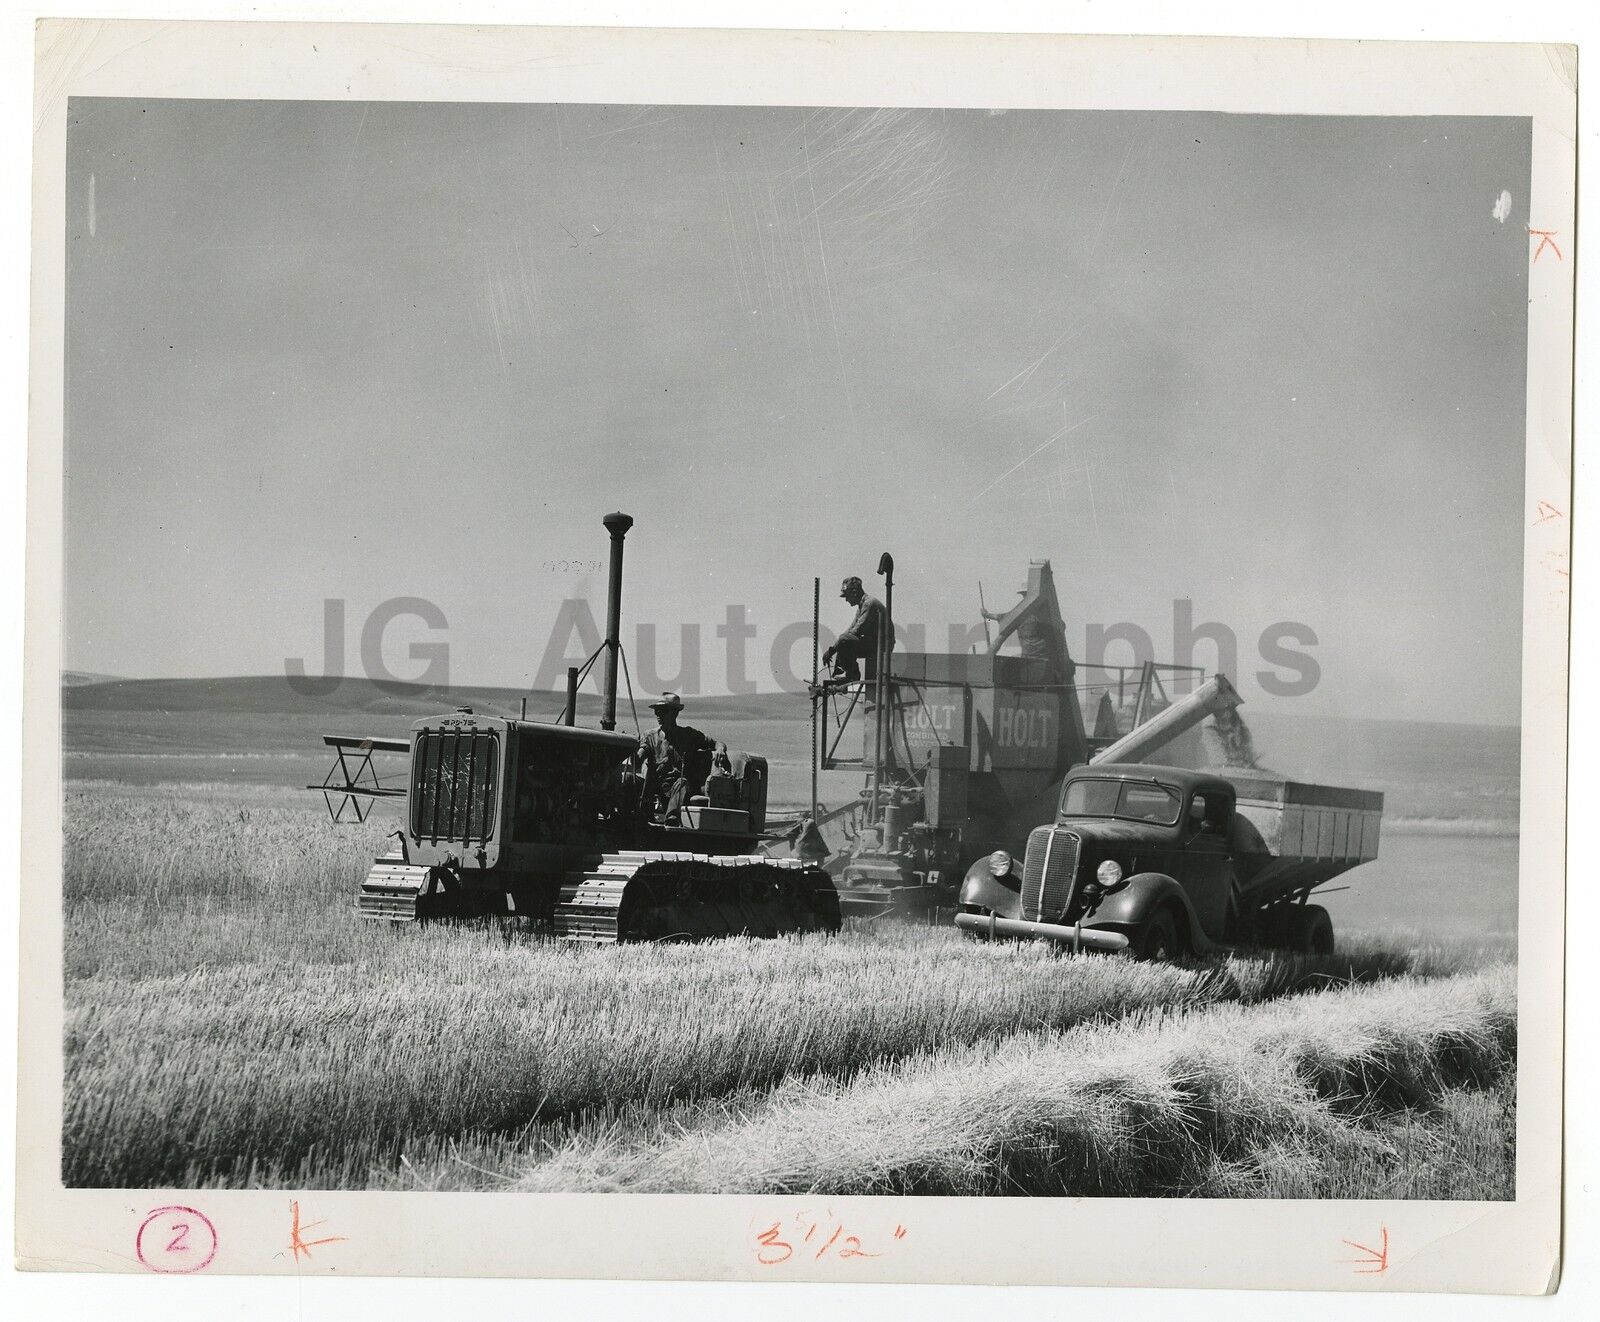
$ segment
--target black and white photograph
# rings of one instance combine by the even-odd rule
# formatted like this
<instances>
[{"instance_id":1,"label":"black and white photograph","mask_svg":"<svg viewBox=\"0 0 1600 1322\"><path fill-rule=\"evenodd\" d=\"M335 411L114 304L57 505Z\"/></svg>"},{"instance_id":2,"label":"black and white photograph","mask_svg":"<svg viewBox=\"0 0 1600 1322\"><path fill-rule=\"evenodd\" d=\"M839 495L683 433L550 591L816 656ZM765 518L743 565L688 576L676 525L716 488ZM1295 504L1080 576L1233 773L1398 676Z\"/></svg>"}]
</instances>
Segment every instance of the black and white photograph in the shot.
<instances>
[{"instance_id":1,"label":"black and white photograph","mask_svg":"<svg viewBox=\"0 0 1600 1322\"><path fill-rule=\"evenodd\" d=\"M554 1194L738 1196L722 1271L893 1274L918 1210L964 1198L1092 1219L1119 1201L1377 1211L1326 1221L1330 1289L1398 1271L1406 1205L1506 1205L1547 1190L1549 1143L1527 1148L1526 963L1558 958L1570 434L1550 434L1531 469L1530 334L1570 318L1569 210L1540 209L1533 113L1402 113L728 99L73 93L62 100L59 594L55 670L59 890L48 890L61 1021L50 1175L62 1193L121 1190L117 1271L338 1270L357 1259L351 1194L483 1195L483 1217ZM248 1260L226 1220L240 1194L272 1194L273 1261Z\"/></svg>"}]
</instances>

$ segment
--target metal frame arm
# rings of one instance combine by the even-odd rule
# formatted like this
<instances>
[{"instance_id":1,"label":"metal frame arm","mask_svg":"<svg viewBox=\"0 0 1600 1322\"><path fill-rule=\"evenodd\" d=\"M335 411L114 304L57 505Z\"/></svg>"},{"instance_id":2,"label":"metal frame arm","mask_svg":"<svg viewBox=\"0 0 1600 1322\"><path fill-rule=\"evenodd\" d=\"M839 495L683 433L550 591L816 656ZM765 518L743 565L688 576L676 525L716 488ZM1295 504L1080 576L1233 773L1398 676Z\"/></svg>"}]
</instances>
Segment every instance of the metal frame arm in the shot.
<instances>
[{"instance_id":1,"label":"metal frame arm","mask_svg":"<svg viewBox=\"0 0 1600 1322\"><path fill-rule=\"evenodd\" d=\"M335 750L335 760L321 783L307 784L306 789L322 792L332 822L344 822L347 809L356 823L365 822L376 799L405 797L406 788L383 785L372 760L374 753L409 754L411 745L409 739L334 735L325 735L323 744Z\"/></svg>"}]
</instances>

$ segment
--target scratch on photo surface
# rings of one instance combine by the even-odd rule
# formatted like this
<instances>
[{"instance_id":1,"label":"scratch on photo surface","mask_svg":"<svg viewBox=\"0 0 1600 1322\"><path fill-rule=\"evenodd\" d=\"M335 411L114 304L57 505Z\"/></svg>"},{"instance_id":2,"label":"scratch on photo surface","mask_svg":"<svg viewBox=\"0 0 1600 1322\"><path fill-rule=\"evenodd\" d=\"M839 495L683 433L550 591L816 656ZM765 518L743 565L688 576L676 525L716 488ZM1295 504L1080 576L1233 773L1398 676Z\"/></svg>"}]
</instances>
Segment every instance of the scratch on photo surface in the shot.
<instances>
[{"instance_id":1,"label":"scratch on photo surface","mask_svg":"<svg viewBox=\"0 0 1600 1322\"><path fill-rule=\"evenodd\" d=\"M822 228L819 209L815 204L814 178L810 161L810 142L808 133L804 141L804 153L807 164L807 175L813 201L812 217L815 226L817 247L821 264L824 293L827 301L829 321L841 384L845 390L846 404L851 420L852 431L859 436L859 428L857 424L853 395L850 389L839 332L831 278L826 255L826 245Z\"/></svg>"},{"instance_id":2,"label":"scratch on photo surface","mask_svg":"<svg viewBox=\"0 0 1600 1322\"><path fill-rule=\"evenodd\" d=\"M1097 539L1101 534L1101 529L1098 518L1098 507L1095 495L1092 470L1092 465L1086 461L1084 468L1085 480L1089 496L1092 528Z\"/></svg>"},{"instance_id":3,"label":"scratch on photo surface","mask_svg":"<svg viewBox=\"0 0 1600 1322\"><path fill-rule=\"evenodd\" d=\"M676 115L666 115L656 119L644 120L636 114L635 118L613 128L587 135L581 140L590 141L611 136L632 130L640 130L669 123L680 117ZM651 107L639 113L650 113Z\"/></svg>"},{"instance_id":4,"label":"scratch on photo surface","mask_svg":"<svg viewBox=\"0 0 1600 1322\"><path fill-rule=\"evenodd\" d=\"M813 214L802 218L827 227L852 248L852 263L860 275L902 271L916 260L907 256L931 205L953 194L953 168L947 159L945 118L901 109L878 109L814 112L802 125L804 166Z\"/></svg>"},{"instance_id":5,"label":"scratch on photo surface","mask_svg":"<svg viewBox=\"0 0 1600 1322\"><path fill-rule=\"evenodd\" d=\"M538 290L520 238L513 237L510 244L478 253L474 284L477 291L476 306L470 310L474 327L480 335L493 340L497 364L503 369L510 367L515 360L507 358L508 346L514 355L517 341L538 325L537 310Z\"/></svg>"},{"instance_id":6,"label":"scratch on photo surface","mask_svg":"<svg viewBox=\"0 0 1600 1322\"><path fill-rule=\"evenodd\" d=\"M64 89L79 81L87 57L92 53L102 34L102 24L84 21L70 24L55 23L41 29L42 36L37 62L39 88L34 119L34 131L36 136L68 100ZM158 29L138 43L117 51L117 58L130 54L159 34ZM110 57L99 61L95 68L103 67Z\"/></svg>"},{"instance_id":7,"label":"scratch on photo surface","mask_svg":"<svg viewBox=\"0 0 1600 1322\"><path fill-rule=\"evenodd\" d=\"M985 398L987 402L1014 384L1025 384L1037 370L1067 339L1074 332L1070 329L1064 333L1037 359L996 388Z\"/></svg>"},{"instance_id":8,"label":"scratch on photo surface","mask_svg":"<svg viewBox=\"0 0 1600 1322\"><path fill-rule=\"evenodd\" d=\"M974 506L986 495L1002 482L1012 476L1034 458L1064 436L1070 434L1098 417L1098 413L1088 416L1075 423L1063 427L1054 433L1021 460L996 478L975 496L969 507Z\"/></svg>"},{"instance_id":9,"label":"scratch on photo surface","mask_svg":"<svg viewBox=\"0 0 1600 1322\"><path fill-rule=\"evenodd\" d=\"M742 250L737 227L735 223L731 197L728 187L727 171L722 159L720 147L713 143L713 153L716 161L719 186L723 197L725 216L728 225L729 247L732 259L739 304L741 308L748 309L752 300L751 292L746 276Z\"/></svg>"},{"instance_id":10,"label":"scratch on photo surface","mask_svg":"<svg viewBox=\"0 0 1600 1322\"><path fill-rule=\"evenodd\" d=\"M370 103L365 103L352 141L343 176L343 181L347 183L361 136L370 108Z\"/></svg>"},{"instance_id":11,"label":"scratch on photo surface","mask_svg":"<svg viewBox=\"0 0 1600 1322\"><path fill-rule=\"evenodd\" d=\"M1062 466L1057 468L1053 479L1045 485L1050 498L1050 512L1064 518L1072 516L1072 494L1083 485L1086 474L1082 465Z\"/></svg>"},{"instance_id":12,"label":"scratch on photo surface","mask_svg":"<svg viewBox=\"0 0 1600 1322\"><path fill-rule=\"evenodd\" d=\"M1127 175L1134 151L1134 143L1130 139L1102 211L1101 218L1089 254L1091 263L1097 257L1114 204L1120 208L1119 196ZM1156 134L1153 130L1139 150L1141 159L1155 141Z\"/></svg>"}]
</instances>

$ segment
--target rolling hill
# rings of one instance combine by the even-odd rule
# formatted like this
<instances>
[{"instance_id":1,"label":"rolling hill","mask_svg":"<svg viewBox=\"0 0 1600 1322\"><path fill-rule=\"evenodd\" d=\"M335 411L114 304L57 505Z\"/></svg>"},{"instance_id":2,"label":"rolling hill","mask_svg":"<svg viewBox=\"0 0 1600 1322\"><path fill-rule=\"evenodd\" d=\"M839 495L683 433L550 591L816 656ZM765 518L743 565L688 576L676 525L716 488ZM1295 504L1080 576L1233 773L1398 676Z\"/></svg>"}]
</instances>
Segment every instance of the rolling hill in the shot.
<instances>
[{"instance_id":1,"label":"rolling hill","mask_svg":"<svg viewBox=\"0 0 1600 1322\"><path fill-rule=\"evenodd\" d=\"M526 698L529 717L552 720L563 708L565 694L485 686L433 686L344 677L327 694L307 691L320 680L296 687L285 676L143 679L100 678L69 671L63 675L63 709L81 712L216 713L340 716L351 715L403 716L410 719L467 704L486 714L516 715ZM693 711L729 720L808 718L809 710L804 697L778 693L692 698ZM598 715L602 703L598 695L579 693L578 715ZM643 717L646 694L635 693ZM626 711L628 700L625 691L619 699L619 708Z\"/></svg>"}]
</instances>

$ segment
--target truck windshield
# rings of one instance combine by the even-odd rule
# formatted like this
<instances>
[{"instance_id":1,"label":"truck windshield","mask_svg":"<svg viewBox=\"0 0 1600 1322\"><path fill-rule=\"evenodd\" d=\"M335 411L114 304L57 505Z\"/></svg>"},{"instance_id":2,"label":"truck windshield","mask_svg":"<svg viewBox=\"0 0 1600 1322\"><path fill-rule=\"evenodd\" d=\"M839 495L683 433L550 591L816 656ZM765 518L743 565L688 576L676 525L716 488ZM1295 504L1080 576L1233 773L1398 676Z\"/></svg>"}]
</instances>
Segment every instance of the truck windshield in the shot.
<instances>
[{"instance_id":1,"label":"truck windshield","mask_svg":"<svg viewBox=\"0 0 1600 1322\"><path fill-rule=\"evenodd\" d=\"M1173 825L1178 819L1181 797L1176 791L1157 783L1104 779L1079 779L1068 783L1063 796L1061 813L1070 816L1116 817L1163 825Z\"/></svg>"}]
</instances>

